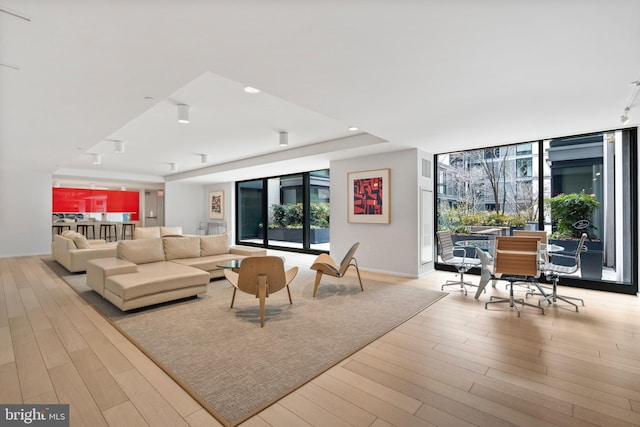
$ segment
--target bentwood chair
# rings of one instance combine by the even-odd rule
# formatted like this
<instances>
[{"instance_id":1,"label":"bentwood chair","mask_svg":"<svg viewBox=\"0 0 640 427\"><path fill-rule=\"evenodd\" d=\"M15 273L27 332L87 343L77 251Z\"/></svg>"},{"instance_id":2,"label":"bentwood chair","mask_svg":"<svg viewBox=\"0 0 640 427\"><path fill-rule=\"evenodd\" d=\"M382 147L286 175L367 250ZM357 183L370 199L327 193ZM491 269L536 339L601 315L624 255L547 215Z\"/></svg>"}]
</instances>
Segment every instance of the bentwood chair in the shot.
<instances>
[{"instance_id":1,"label":"bentwood chair","mask_svg":"<svg viewBox=\"0 0 640 427\"><path fill-rule=\"evenodd\" d=\"M234 287L231 306L233 308L237 289L246 293L255 295L259 299L260 307L260 319L261 327L264 327L265 309L265 300L269 295L285 288L287 289L290 305L292 302L289 285L296 275L298 271L298 267L294 267L287 271L284 268L284 262L281 257L273 256L251 256L243 259L238 272L235 272L230 269L225 269L224 272L226 278Z\"/></svg>"},{"instance_id":2,"label":"bentwood chair","mask_svg":"<svg viewBox=\"0 0 640 427\"><path fill-rule=\"evenodd\" d=\"M545 295L539 302L539 306L542 301L547 301L556 303L558 299L574 306L577 313L579 310L578 305L571 301L570 300L580 301L584 307L584 299L557 294L557 287L559 280L561 274L567 275L575 273L581 268L580 259L580 255L582 252L586 252L587 249L584 243L587 237L587 233L583 233L578 244L575 254L571 255L556 254L556 253L551 254L551 260L556 259L556 263L561 258L569 259L571 262L569 266L557 264L550 262L545 263L542 268L547 279L552 281L552 293L549 295Z\"/></svg>"},{"instance_id":3,"label":"bentwood chair","mask_svg":"<svg viewBox=\"0 0 640 427\"><path fill-rule=\"evenodd\" d=\"M505 303L515 310L520 318L520 311L516 305L519 304L536 308L540 310L544 315L544 310L541 306L528 303L522 298L516 299L514 296L514 284L517 282L528 281L532 281L538 278L540 274L539 263L539 243L538 239L527 237L497 236L495 242L494 273L494 277L501 280L506 280L510 282L509 291L509 298L491 296L490 301L485 303L485 309L490 304L494 304Z\"/></svg>"},{"instance_id":4,"label":"bentwood chair","mask_svg":"<svg viewBox=\"0 0 640 427\"><path fill-rule=\"evenodd\" d=\"M310 268L316 271L316 276L313 293L313 297L315 297L323 275L324 274L334 277L341 278L344 276L349 267L354 267L356 271L361 289L361 291L364 291L362 282L358 266L357 261L354 255L359 246L359 242L355 242L347 252L339 265L327 254L320 254L314 261Z\"/></svg>"},{"instance_id":5,"label":"bentwood chair","mask_svg":"<svg viewBox=\"0 0 640 427\"><path fill-rule=\"evenodd\" d=\"M441 287L441 291L447 286L459 286L466 296L467 294L466 286L478 287L478 285L464 280L464 273L473 267L481 266L481 258L467 257L466 252L466 248L460 247L454 247L449 230L437 231L437 236L440 247L440 256L443 263L451 265L455 267L459 275L459 280L447 280Z\"/></svg>"}]
</instances>

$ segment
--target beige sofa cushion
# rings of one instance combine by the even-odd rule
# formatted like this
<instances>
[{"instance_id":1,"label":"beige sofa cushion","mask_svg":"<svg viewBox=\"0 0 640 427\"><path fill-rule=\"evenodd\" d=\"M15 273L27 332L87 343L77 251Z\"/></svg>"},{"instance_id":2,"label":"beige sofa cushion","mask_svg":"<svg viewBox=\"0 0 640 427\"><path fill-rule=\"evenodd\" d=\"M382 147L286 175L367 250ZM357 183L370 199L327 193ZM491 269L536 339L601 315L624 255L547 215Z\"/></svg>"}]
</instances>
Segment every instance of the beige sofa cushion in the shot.
<instances>
[{"instance_id":1,"label":"beige sofa cushion","mask_svg":"<svg viewBox=\"0 0 640 427\"><path fill-rule=\"evenodd\" d=\"M160 232L160 227L136 227L134 230L134 240L146 239L159 238L161 237Z\"/></svg>"},{"instance_id":2,"label":"beige sofa cushion","mask_svg":"<svg viewBox=\"0 0 640 427\"><path fill-rule=\"evenodd\" d=\"M222 254L229 253L230 249L229 238L228 233L225 233L218 235L200 236L200 252L199 256L209 256L218 255Z\"/></svg>"},{"instance_id":3,"label":"beige sofa cushion","mask_svg":"<svg viewBox=\"0 0 640 427\"><path fill-rule=\"evenodd\" d=\"M183 235L181 226L174 226L170 227L162 226L160 228L160 237L178 236L182 236Z\"/></svg>"},{"instance_id":4,"label":"beige sofa cushion","mask_svg":"<svg viewBox=\"0 0 640 427\"><path fill-rule=\"evenodd\" d=\"M89 249L90 247L89 242L84 235L75 231L67 230L60 234L61 236L72 241L77 249Z\"/></svg>"},{"instance_id":5,"label":"beige sofa cushion","mask_svg":"<svg viewBox=\"0 0 640 427\"><path fill-rule=\"evenodd\" d=\"M189 237L163 237L163 244L166 261L167 260L190 258L200 258L200 238L196 236L191 236Z\"/></svg>"},{"instance_id":6,"label":"beige sofa cushion","mask_svg":"<svg viewBox=\"0 0 640 427\"><path fill-rule=\"evenodd\" d=\"M72 230L66 230L59 234L63 237L70 238L72 237L69 237L76 233L76 232Z\"/></svg>"},{"instance_id":7,"label":"beige sofa cushion","mask_svg":"<svg viewBox=\"0 0 640 427\"><path fill-rule=\"evenodd\" d=\"M90 245L87 239L83 234L75 232L75 233L72 238L78 249L89 249Z\"/></svg>"},{"instance_id":8,"label":"beige sofa cushion","mask_svg":"<svg viewBox=\"0 0 640 427\"><path fill-rule=\"evenodd\" d=\"M165 257L163 247L163 241L160 237L153 239L129 240L122 240L118 242L117 249L117 254L118 258L124 259L135 264L143 264L161 261L165 261Z\"/></svg>"}]
</instances>

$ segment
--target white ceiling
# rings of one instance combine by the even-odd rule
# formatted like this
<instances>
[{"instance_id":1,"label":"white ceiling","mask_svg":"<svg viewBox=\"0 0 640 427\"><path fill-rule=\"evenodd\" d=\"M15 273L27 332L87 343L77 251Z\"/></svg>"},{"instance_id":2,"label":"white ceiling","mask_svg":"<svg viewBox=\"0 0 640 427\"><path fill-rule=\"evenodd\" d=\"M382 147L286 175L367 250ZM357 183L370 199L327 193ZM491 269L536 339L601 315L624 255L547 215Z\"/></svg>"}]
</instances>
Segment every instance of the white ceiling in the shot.
<instances>
[{"instance_id":1,"label":"white ceiling","mask_svg":"<svg viewBox=\"0 0 640 427\"><path fill-rule=\"evenodd\" d=\"M7 170L30 168L50 172L56 179L154 183L177 180L211 183L327 167L330 160L409 147L435 152L590 132L621 127L620 116L632 93L632 82L640 78L640 0L542 0L538 1L476 0L439 1L433 0L219 0L135 0L0 0L0 79L0 168ZM191 124L177 124L177 103L191 105ZM290 146L278 148L278 131L288 131ZM125 154L114 154L112 139L126 141ZM630 126L640 124L640 107L633 105ZM263 90L254 96L241 91L246 84ZM102 165L93 165L89 153L102 153ZM180 172L170 174L169 163L177 163ZM201 165L199 154L208 154L209 164ZM356 133L346 130L351 124L361 128Z\"/></svg>"}]
</instances>

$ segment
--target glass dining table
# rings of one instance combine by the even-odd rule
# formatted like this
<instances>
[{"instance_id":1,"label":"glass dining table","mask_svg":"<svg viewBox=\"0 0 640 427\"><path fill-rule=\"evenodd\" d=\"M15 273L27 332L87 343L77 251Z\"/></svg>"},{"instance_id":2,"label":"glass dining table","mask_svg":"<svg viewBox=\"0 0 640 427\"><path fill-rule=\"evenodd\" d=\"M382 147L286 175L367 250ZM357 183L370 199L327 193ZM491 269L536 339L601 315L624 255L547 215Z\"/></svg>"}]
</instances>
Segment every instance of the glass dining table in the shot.
<instances>
[{"instance_id":1,"label":"glass dining table","mask_svg":"<svg viewBox=\"0 0 640 427\"><path fill-rule=\"evenodd\" d=\"M497 279L493 277L492 262L495 243L495 239L479 239L477 240L463 240L455 242L456 246L467 248L474 248L477 256L481 262L481 275L479 284L475 296L477 300L490 280L494 280L493 287ZM539 249L540 255L545 255L551 253L564 251L564 247L559 245L546 243L540 243ZM542 287L536 281L535 285L543 296L547 296Z\"/></svg>"}]
</instances>

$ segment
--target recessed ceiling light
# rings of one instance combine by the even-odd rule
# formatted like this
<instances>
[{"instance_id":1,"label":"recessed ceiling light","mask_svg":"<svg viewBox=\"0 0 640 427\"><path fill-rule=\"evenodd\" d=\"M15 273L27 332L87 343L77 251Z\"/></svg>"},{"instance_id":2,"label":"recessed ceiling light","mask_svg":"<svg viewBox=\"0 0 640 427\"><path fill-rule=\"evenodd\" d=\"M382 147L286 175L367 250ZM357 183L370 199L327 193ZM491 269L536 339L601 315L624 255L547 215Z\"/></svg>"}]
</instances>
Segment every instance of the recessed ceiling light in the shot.
<instances>
[{"instance_id":1,"label":"recessed ceiling light","mask_svg":"<svg viewBox=\"0 0 640 427\"><path fill-rule=\"evenodd\" d=\"M258 89L250 86L245 86L244 89L245 92L251 94L256 94L262 92Z\"/></svg>"},{"instance_id":2,"label":"recessed ceiling light","mask_svg":"<svg viewBox=\"0 0 640 427\"><path fill-rule=\"evenodd\" d=\"M351 126L347 129L350 131L355 131L359 130L359 128L354 126Z\"/></svg>"}]
</instances>

